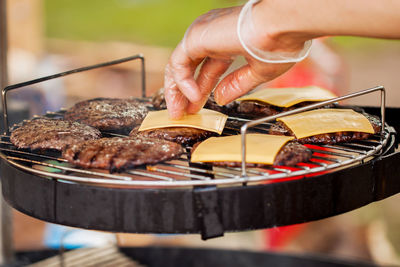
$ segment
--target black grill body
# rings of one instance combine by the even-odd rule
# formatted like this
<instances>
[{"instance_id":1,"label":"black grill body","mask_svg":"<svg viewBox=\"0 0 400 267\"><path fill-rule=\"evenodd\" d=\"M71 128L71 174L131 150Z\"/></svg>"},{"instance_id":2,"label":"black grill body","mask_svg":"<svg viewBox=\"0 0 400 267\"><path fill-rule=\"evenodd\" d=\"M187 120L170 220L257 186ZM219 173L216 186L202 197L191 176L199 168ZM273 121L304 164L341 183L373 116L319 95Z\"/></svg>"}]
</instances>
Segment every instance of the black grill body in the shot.
<instances>
[{"instance_id":1,"label":"black grill body","mask_svg":"<svg viewBox=\"0 0 400 267\"><path fill-rule=\"evenodd\" d=\"M112 188L80 183L74 183L41 177L16 168L3 159L1 161L2 188L4 197L11 206L26 214L49 222L82 228L118 232L143 233L201 233L204 239L222 235L226 231L241 231L281 226L317 220L343 213L391 196L400 191L400 153L395 151L398 144L393 132L388 144L379 156L367 162L317 176L265 184L225 186L223 187L211 186L187 188L166 188L160 189L138 188ZM391 121L388 115L388 124L399 128L398 120ZM387 108L389 114L400 114L398 109ZM370 107L371 113L379 111Z\"/></svg>"}]
</instances>

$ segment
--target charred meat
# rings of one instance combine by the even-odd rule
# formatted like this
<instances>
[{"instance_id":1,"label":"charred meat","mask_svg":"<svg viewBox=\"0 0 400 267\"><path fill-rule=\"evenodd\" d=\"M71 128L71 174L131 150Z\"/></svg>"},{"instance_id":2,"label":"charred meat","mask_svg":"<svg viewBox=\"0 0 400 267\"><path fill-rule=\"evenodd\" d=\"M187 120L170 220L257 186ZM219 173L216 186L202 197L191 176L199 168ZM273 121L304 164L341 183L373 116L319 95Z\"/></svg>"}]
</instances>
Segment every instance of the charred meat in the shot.
<instances>
[{"instance_id":1,"label":"charred meat","mask_svg":"<svg viewBox=\"0 0 400 267\"><path fill-rule=\"evenodd\" d=\"M155 164L159 162L176 158L184 152L183 148L179 144L159 139L135 136L135 138L105 138L78 143L68 147L63 152L63 157L71 163L84 168L92 168L107 169L111 172L120 171L144 164Z\"/></svg>"},{"instance_id":2,"label":"charred meat","mask_svg":"<svg viewBox=\"0 0 400 267\"><path fill-rule=\"evenodd\" d=\"M303 144L311 143L322 144L333 144L345 142L349 142L355 140L361 140L369 138L372 134L361 132L337 132L335 133L330 133L322 134L301 138L297 140L299 142ZM279 121L272 125L268 134L279 135L294 136L293 132L282 122ZM367 117L371 124L375 132L376 133L380 131L380 122L378 118L365 113L362 113Z\"/></svg>"},{"instance_id":3,"label":"charred meat","mask_svg":"<svg viewBox=\"0 0 400 267\"><path fill-rule=\"evenodd\" d=\"M152 104L155 109L159 110L166 109L167 107L164 95L164 88L160 88L152 97Z\"/></svg>"},{"instance_id":4,"label":"charred meat","mask_svg":"<svg viewBox=\"0 0 400 267\"><path fill-rule=\"evenodd\" d=\"M242 101L238 104L237 109L237 113L241 115L245 115L251 118L256 118L269 116L277 114L283 112L291 110L308 105L312 104L312 102L304 102L294 105L290 107L280 107L269 104L263 102L255 101Z\"/></svg>"},{"instance_id":5,"label":"charred meat","mask_svg":"<svg viewBox=\"0 0 400 267\"><path fill-rule=\"evenodd\" d=\"M134 137L135 136L141 136L162 139L178 143L182 145L193 145L193 144L206 139L212 136L217 135L213 132L201 129L186 127L173 127L161 128L143 131L138 132L138 127L131 131L130 136Z\"/></svg>"},{"instance_id":6,"label":"charred meat","mask_svg":"<svg viewBox=\"0 0 400 267\"><path fill-rule=\"evenodd\" d=\"M51 149L56 150L62 150L66 147L83 141L101 138L101 134L99 130L90 126L77 122L69 121L58 119L39 118L28 121L20 127L11 132L10 141L18 148L24 149L41 150Z\"/></svg>"},{"instance_id":7,"label":"charred meat","mask_svg":"<svg viewBox=\"0 0 400 267\"><path fill-rule=\"evenodd\" d=\"M133 128L141 123L146 115L148 110L145 104L135 99L125 99L103 98L97 98L79 102L65 112L64 118L68 120L76 121L84 123L99 129L102 131L107 131L124 134L128 134Z\"/></svg>"}]
</instances>

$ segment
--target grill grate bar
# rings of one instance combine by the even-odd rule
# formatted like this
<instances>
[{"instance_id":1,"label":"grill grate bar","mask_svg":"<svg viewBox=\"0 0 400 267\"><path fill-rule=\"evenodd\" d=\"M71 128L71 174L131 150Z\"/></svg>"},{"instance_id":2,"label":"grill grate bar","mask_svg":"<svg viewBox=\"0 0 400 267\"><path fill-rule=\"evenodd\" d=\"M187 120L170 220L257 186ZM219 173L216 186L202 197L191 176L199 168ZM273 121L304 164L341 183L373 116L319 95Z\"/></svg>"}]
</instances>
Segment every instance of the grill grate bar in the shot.
<instances>
[{"instance_id":1,"label":"grill grate bar","mask_svg":"<svg viewBox=\"0 0 400 267\"><path fill-rule=\"evenodd\" d=\"M147 170L152 171L154 171L167 174L177 175L194 179L205 180L210 180L210 178L208 177L188 173L180 172L169 170L158 168L156 167L158 166L147 166Z\"/></svg>"},{"instance_id":2,"label":"grill grate bar","mask_svg":"<svg viewBox=\"0 0 400 267\"><path fill-rule=\"evenodd\" d=\"M122 180L128 181L132 180L130 177L120 176L105 173L97 172L68 167L56 165L49 163L43 162L27 159L9 156L7 156L7 160L8 159L27 162L32 164L41 165L47 167L55 168L60 170L73 172L77 172L79 173L93 175L98 176L102 176L108 178Z\"/></svg>"},{"instance_id":3,"label":"grill grate bar","mask_svg":"<svg viewBox=\"0 0 400 267\"><path fill-rule=\"evenodd\" d=\"M379 143L379 139L377 140L369 139L365 139L367 140L361 140L357 142L361 144L366 143L372 145L372 146L379 145L380 141ZM379 136L378 138L380 138Z\"/></svg>"},{"instance_id":4,"label":"grill grate bar","mask_svg":"<svg viewBox=\"0 0 400 267\"><path fill-rule=\"evenodd\" d=\"M102 133L113 137L119 137L123 138L128 137L127 135L123 135L110 132L106 132L102 131Z\"/></svg>"},{"instance_id":5,"label":"grill grate bar","mask_svg":"<svg viewBox=\"0 0 400 267\"><path fill-rule=\"evenodd\" d=\"M340 160L335 158L325 157L312 155L314 156L311 158L318 159L328 161L338 163L343 162Z\"/></svg>"},{"instance_id":6,"label":"grill grate bar","mask_svg":"<svg viewBox=\"0 0 400 267\"><path fill-rule=\"evenodd\" d=\"M341 153L330 151L317 149L313 148L309 148L311 151L322 154L337 156L342 157L354 159L355 157L355 155L349 154Z\"/></svg>"},{"instance_id":7,"label":"grill grate bar","mask_svg":"<svg viewBox=\"0 0 400 267\"><path fill-rule=\"evenodd\" d=\"M348 147L353 147L369 150L373 148L375 146L365 145L364 145L360 143L344 143L343 146Z\"/></svg>"},{"instance_id":8,"label":"grill grate bar","mask_svg":"<svg viewBox=\"0 0 400 267\"><path fill-rule=\"evenodd\" d=\"M68 162L66 159L55 157L50 156L46 155L39 154L27 152L14 149L1 148L0 146L0 151L4 151L14 153L23 155L31 157L38 157L51 160L55 160L63 162Z\"/></svg>"},{"instance_id":9,"label":"grill grate bar","mask_svg":"<svg viewBox=\"0 0 400 267\"><path fill-rule=\"evenodd\" d=\"M126 171L131 174L138 175L142 176L156 179L166 181L176 181L175 179L168 177L155 174L151 172L146 172L135 170L128 170L130 171Z\"/></svg>"},{"instance_id":10,"label":"grill grate bar","mask_svg":"<svg viewBox=\"0 0 400 267\"><path fill-rule=\"evenodd\" d=\"M363 150L351 149L353 148L346 147L342 145L344 144L339 144L341 145L334 145L336 146L330 145L323 145L322 147L341 150L348 152L351 152L361 154L365 154L363 155L367 154L367 152Z\"/></svg>"},{"instance_id":11,"label":"grill grate bar","mask_svg":"<svg viewBox=\"0 0 400 267\"><path fill-rule=\"evenodd\" d=\"M309 170L312 168L308 166L296 165L295 164L296 168L299 168L305 170Z\"/></svg>"},{"instance_id":12,"label":"grill grate bar","mask_svg":"<svg viewBox=\"0 0 400 267\"><path fill-rule=\"evenodd\" d=\"M323 162L316 161L314 160L316 159L312 158L309 160L313 163L311 164L314 164L324 167L324 168L328 166L328 164Z\"/></svg>"},{"instance_id":13,"label":"grill grate bar","mask_svg":"<svg viewBox=\"0 0 400 267\"><path fill-rule=\"evenodd\" d=\"M275 166L274 170L288 174L292 173L292 171L287 169L276 167Z\"/></svg>"},{"instance_id":14,"label":"grill grate bar","mask_svg":"<svg viewBox=\"0 0 400 267\"><path fill-rule=\"evenodd\" d=\"M261 175L267 177L269 177L271 174L267 172L258 171L254 169L249 169L248 172L249 173L257 175ZM268 167L267 167L263 169L271 171L282 172L279 170L274 168ZM230 169L237 171L239 173L238 176L240 176L241 169L238 167L234 167L236 168L231 167Z\"/></svg>"},{"instance_id":15,"label":"grill grate bar","mask_svg":"<svg viewBox=\"0 0 400 267\"><path fill-rule=\"evenodd\" d=\"M162 165L169 166L181 169L198 172L202 173L215 175L218 174L218 175L230 178L234 178L236 176L228 173L220 172L218 172L218 173L212 170L203 169L194 167L181 165L168 163L159 163L159 165Z\"/></svg>"}]
</instances>

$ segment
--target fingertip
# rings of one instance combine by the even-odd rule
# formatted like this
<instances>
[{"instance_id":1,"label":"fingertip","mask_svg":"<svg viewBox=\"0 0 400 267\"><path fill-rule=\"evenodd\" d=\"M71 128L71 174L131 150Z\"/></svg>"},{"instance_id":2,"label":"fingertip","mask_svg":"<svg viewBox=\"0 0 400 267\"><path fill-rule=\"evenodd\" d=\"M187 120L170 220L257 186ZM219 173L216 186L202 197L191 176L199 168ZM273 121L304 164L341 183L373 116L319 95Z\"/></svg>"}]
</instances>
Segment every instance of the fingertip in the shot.
<instances>
[{"instance_id":1,"label":"fingertip","mask_svg":"<svg viewBox=\"0 0 400 267\"><path fill-rule=\"evenodd\" d=\"M225 105L230 102L224 96L226 89L226 87L225 86L217 88L214 92L214 98L217 104L223 106L221 105Z\"/></svg>"},{"instance_id":2,"label":"fingertip","mask_svg":"<svg viewBox=\"0 0 400 267\"><path fill-rule=\"evenodd\" d=\"M169 118L172 120L177 120L181 119L184 115L185 114L183 110L177 109L168 109Z\"/></svg>"},{"instance_id":3,"label":"fingertip","mask_svg":"<svg viewBox=\"0 0 400 267\"><path fill-rule=\"evenodd\" d=\"M188 114L195 114L201 110L203 106L204 105L190 104L187 109L188 110L186 110Z\"/></svg>"}]
</instances>

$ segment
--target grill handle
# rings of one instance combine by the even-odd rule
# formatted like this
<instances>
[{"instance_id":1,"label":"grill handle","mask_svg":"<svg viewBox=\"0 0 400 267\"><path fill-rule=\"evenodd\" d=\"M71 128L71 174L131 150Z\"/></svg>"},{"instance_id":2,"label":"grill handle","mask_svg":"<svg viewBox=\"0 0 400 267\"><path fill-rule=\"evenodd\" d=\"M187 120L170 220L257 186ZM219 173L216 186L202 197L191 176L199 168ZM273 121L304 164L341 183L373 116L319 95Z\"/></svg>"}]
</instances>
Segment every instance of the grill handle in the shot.
<instances>
[{"instance_id":1,"label":"grill handle","mask_svg":"<svg viewBox=\"0 0 400 267\"><path fill-rule=\"evenodd\" d=\"M241 165L241 177L247 177L246 168L246 134L249 127L252 127L262 123L269 122L281 117L287 116L314 109L343 100L356 97L367 94L377 91L381 92L380 106L381 114L381 135L383 136L384 132L385 120L386 92L384 86L375 86L377 87L370 88L328 100L309 105L292 110L284 112L274 115L250 121L245 124L241 126L241 154L242 158Z\"/></svg>"},{"instance_id":2,"label":"grill handle","mask_svg":"<svg viewBox=\"0 0 400 267\"><path fill-rule=\"evenodd\" d=\"M3 108L3 113L5 134L8 135L10 134L9 130L9 126L7 104L7 92L16 89L24 87L30 85L35 84L53 79L66 76L72 74L90 70L109 66L127 62L138 59L141 61L142 97L146 97L145 69L145 60L143 54L138 54L136 55L127 57L107 62L97 64L79 68L63 72L56 74L43 77L28 81L12 85L7 86L2 89L1 93Z\"/></svg>"}]
</instances>

